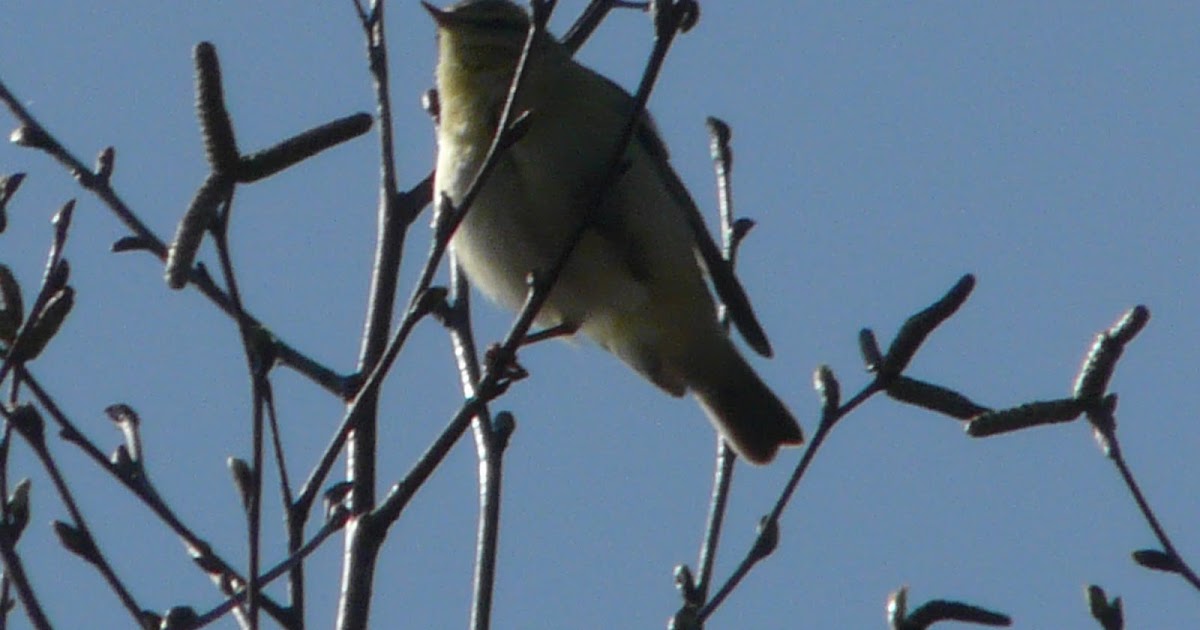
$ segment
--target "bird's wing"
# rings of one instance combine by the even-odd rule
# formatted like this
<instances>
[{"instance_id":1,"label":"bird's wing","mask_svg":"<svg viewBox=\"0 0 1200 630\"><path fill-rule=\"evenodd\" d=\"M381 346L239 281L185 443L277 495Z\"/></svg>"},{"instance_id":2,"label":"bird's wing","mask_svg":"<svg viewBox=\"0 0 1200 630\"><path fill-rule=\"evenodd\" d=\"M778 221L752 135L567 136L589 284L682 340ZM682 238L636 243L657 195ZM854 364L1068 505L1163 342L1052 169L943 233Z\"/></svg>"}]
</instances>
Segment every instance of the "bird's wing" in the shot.
<instances>
[{"instance_id":1,"label":"bird's wing","mask_svg":"<svg viewBox=\"0 0 1200 630\"><path fill-rule=\"evenodd\" d=\"M731 265L723 256L707 227L694 200L669 163L669 156L665 145L659 137L648 114L639 125L634 139L651 155L654 164L672 196L676 198L693 233L696 246L713 285L720 299L726 306L733 322L750 347L764 357L770 357L773 353L770 343L754 312L746 292L737 278Z\"/></svg>"},{"instance_id":2,"label":"bird's wing","mask_svg":"<svg viewBox=\"0 0 1200 630\"><path fill-rule=\"evenodd\" d=\"M632 139L650 158L669 194L676 200L693 235L696 248L718 297L725 305L734 324L750 347L765 358L773 355L770 343L754 312L749 299L729 262L723 256L707 227L694 200L669 163L669 152L660 137L648 112L643 112ZM603 109L625 117L633 104L633 98L620 86L603 75L584 69L599 82L601 89L594 91L593 97L611 99L611 106Z\"/></svg>"}]
</instances>

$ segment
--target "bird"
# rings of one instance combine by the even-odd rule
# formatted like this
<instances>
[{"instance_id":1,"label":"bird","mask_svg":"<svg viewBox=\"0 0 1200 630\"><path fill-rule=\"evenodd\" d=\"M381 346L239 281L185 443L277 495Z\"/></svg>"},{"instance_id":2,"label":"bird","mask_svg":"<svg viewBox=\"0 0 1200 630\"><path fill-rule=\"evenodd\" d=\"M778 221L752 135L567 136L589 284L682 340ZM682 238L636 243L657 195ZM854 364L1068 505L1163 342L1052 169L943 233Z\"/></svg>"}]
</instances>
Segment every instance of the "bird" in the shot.
<instances>
[{"instance_id":1,"label":"bird","mask_svg":"<svg viewBox=\"0 0 1200 630\"><path fill-rule=\"evenodd\" d=\"M635 107L633 97L617 84L574 60L569 48L542 30L532 44L514 111L528 113L524 133L504 149L452 237L449 246L472 284L498 304L518 311L527 297L529 274L549 271L581 229L577 242L535 320L543 329L582 333L674 398L692 393L718 432L741 458L760 465L772 461L780 447L803 443L803 433L793 415L743 358L719 320L709 281L728 308L735 325L754 349L769 357L771 348L728 261L721 256L691 196L669 163L668 153L648 114L641 114L614 177L605 181L617 144ZM438 98L435 197L459 205L483 162L495 134L531 24L527 11L509 0L466 0L444 9L422 2L436 24L438 57L435 74Z\"/></svg>"}]
</instances>

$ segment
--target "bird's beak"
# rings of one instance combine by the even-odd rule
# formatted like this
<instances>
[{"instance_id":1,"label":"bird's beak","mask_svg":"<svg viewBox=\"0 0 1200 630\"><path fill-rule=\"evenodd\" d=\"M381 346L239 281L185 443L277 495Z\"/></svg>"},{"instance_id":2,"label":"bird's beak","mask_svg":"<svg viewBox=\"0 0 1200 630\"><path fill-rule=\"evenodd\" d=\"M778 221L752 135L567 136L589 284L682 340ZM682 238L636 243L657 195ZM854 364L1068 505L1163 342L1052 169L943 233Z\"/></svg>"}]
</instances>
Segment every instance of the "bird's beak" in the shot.
<instances>
[{"instance_id":1,"label":"bird's beak","mask_svg":"<svg viewBox=\"0 0 1200 630\"><path fill-rule=\"evenodd\" d=\"M421 4L430 15L439 27L444 27L449 25L453 19L451 13L422 0Z\"/></svg>"}]
</instances>

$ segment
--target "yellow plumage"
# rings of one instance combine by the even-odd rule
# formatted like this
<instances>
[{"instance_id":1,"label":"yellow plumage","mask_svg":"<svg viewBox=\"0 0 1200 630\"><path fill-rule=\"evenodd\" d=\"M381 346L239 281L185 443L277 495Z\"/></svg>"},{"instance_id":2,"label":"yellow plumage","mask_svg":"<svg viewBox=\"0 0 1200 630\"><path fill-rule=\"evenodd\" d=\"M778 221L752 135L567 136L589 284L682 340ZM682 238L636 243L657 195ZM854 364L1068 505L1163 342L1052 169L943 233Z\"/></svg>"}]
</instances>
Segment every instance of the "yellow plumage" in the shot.
<instances>
[{"instance_id":1,"label":"yellow plumage","mask_svg":"<svg viewBox=\"0 0 1200 630\"><path fill-rule=\"evenodd\" d=\"M587 214L633 104L631 97L613 82L575 62L566 48L548 36L535 42L515 111L531 111L528 132L504 153L450 243L472 282L493 299L516 310L527 295L526 274L550 267L585 220L587 228L538 317L540 326L573 326L673 396L694 392L714 424L740 455L756 463L770 462L780 445L801 443L801 431L791 414L745 362L716 320L715 304L703 276L707 268L723 297L735 310L735 321L762 353L770 350L735 279L715 252L691 199L668 164L664 148L646 117L626 151L622 171L594 214ZM440 100L436 189L458 203L477 171L492 139L527 32L529 20L522 9L506 0L468 0L443 11L426 4L438 23L439 51L437 78Z\"/></svg>"}]
</instances>

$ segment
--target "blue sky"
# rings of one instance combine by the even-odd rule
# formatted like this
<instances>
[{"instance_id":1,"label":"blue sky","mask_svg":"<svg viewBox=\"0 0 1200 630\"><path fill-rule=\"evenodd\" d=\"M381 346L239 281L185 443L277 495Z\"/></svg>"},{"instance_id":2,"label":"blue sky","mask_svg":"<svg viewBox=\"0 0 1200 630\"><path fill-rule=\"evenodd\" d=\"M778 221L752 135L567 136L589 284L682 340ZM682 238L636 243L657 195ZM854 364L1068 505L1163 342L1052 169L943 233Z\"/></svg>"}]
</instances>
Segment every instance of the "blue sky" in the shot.
<instances>
[{"instance_id":1,"label":"blue sky","mask_svg":"<svg viewBox=\"0 0 1200 630\"><path fill-rule=\"evenodd\" d=\"M812 433L818 408L809 377L819 363L832 366L848 394L867 382L857 355L856 332L869 325L883 338L968 271L980 280L966 307L933 336L909 370L995 407L1066 395L1092 337L1135 303L1147 304L1153 320L1126 353L1114 379L1122 444L1135 473L1185 557L1196 560L1197 412L1198 218L1200 9L1194 3L763 3L704 3L699 26L678 40L651 103L679 173L708 211L715 207L703 117L719 115L734 128L736 210L759 221L739 260L741 275L776 348L776 359L754 363ZM886 594L906 583L913 599L960 598L1011 614L1020 628L1092 628L1081 593L1090 582L1124 598L1128 627L1177 628L1200 626L1196 595L1180 580L1134 567L1127 554L1155 541L1081 422L980 441L966 438L956 422L879 398L837 427L783 519L781 544L712 620L713 628L882 628ZM167 236L207 172L193 112L191 48L200 40L214 41L223 65L227 98L242 148L258 148L326 120L374 108L360 33L350 3L45 3L15 0L0 13L0 77L84 161L109 144L117 146L116 187L145 221ZM674 564L694 564L711 476L713 436L695 403L667 398L593 346L554 343L522 353L531 374L495 408L513 410L519 425L508 454L495 628L660 627L679 604L670 579ZM14 269L30 294L42 271L52 212L69 197L80 198L68 252L78 293L75 313L34 371L93 439L113 449L120 440L101 409L122 401L141 412L154 484L229 558L244 552L241 518L224 462L229 455L248 457L249 392L235 327L193 291L169 292L149 256L107 253L121 224L42 155L0 145L0 172L29 171L0 240L0 259ZM366 137L238 193L233 236L241 287L252 310L281 336L341 370L356 357L374 236L377 160L374 138ZM381 559L374 616L377 627L460 627L466 623L475 521L475 454L464 441L391 532ZM204 610L219 599L163 526L66 444L54 444L102 542L144 606L158 610L182 602ZM399 479L460 403L446 335L431 321L423 325L387 383L381 431L381 484ZM34 520L20 547L59 627L119 627L128 620L94 572L58 548L47 524L66 515L25 450L18 447L11 474L34 477ZM401 182L415 182L429 171L434 151L431 126L417 104L432 80L434 29L416 2L395 2L388 13ZM302 478L340 416L339 404L282 369L275 379L293 476ZM768 469L739 468L718 578L728 575L800 453L793 450ZM632 12L612 16L580 57L628 87L636 81L649 47L649 21ZM340 547L318 552L309 573L311 623L320 628L332 619ZM481 340L499 338L510 317L480 300L476 302ZM429 238L423 220L409 238L405 278L413 279ZM553 25L562 33L584 3L563 1ZM278 535L278 502L268 497L267 531Z\"/></svg>"}]
</instances>

